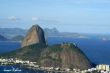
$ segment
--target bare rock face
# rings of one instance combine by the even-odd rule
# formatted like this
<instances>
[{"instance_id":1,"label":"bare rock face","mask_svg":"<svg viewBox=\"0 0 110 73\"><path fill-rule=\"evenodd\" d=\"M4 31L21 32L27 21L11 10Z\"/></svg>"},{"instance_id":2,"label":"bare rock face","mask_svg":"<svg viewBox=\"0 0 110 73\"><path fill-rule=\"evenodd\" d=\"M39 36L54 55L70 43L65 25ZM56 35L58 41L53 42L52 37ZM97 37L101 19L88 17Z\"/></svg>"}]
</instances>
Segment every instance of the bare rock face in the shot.
<instances>
[{"instance_id":1,"label":"bare rock face","mask_svg":"<svg viewBox=\"0 0 110 73\"><path fill-rule=\"evenodd\" d=\"M45 44L46 44L45 40L44 33L43 29L39 26L37 25L33 25L30 30L29 30L27 34L24 38L22 42L22 47L28 46L34 44L38 43Z\"/></svg>"}]
</instances>

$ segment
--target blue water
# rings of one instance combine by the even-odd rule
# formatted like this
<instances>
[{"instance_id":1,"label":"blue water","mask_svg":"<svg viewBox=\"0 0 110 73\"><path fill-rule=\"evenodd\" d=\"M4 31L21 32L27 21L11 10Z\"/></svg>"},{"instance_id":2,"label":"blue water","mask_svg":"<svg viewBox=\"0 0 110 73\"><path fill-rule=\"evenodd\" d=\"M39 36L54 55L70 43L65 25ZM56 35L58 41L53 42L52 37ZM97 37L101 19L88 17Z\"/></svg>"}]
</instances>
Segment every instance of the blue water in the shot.
<instances>
[{"instance_id":1,"label":"blue water","mask_svg":"<svg viewBox=\"0 0 110 73\"><path fill-rule=\"evenodd\" d=\"M0 66L0 73L45 73L43 72L48 73L45 71L37 70L33 70L22 67L18 66ZM4 70L5 70L5 71L4 72ZM9 70L10 70L10 71L9 72Z\"/></svg>"},{"instance_id":2,"label":"blue water","mask_svg":"<svg viewBox=\"0 0 110 73\"><path fill-rule=\"evenodd\" d=\"M16 42L4 41L5 42L1 41L0 42L0 53L4 53L12 51L20 48L21 45L20 42Z\"/></svg>"},{"instance_id":3,"label":"blue water","mask_svg":"<svg viewBox=\"0 0 110 73\"><path fill-rule=\"evenodd\" d=\"M48 38L47 41L48 39L48 44L53 45L54 44L58 44L59 42L59 44L63 42L71 42L76 43L79 48L84 52L93 63L100 64L109 64L110 66L110 55L109 57L110 53L110 40L105 40L107 41L96 39L86 39L72 38L59 38L55 37L53 38ZM18 49L19 47L20 49L20 45L21 46L19 42L0 42L0 53L8 52L14 50ZM26 71L28 70L23 70ZM28 72L31 73L33 72ZM1 66L0 68L1 70Z\"/></svg>"}]
</instances>

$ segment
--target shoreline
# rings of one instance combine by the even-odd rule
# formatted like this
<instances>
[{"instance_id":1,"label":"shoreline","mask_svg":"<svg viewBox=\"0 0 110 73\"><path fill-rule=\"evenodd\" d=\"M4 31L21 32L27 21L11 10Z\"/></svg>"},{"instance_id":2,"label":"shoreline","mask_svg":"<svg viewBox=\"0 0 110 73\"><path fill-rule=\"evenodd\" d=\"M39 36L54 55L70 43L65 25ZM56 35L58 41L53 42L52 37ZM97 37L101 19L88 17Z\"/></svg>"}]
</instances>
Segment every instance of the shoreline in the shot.
<instances>
[{"instance_id":1,"label":"shoreline","mask_svg":"<svg viewBox=\"0 0 110 73\"><path fill-rule=\"evenodd\" d=\"M55 72L68 73L75 72L79 72L82 70L78 69L72 70L68 68L65 68L63 69L59 67L53 68L55 67L44 67L37 64L37 62L31 62L27 60L23 61L25 60L15 59L11 58L7 59L5 58L1 58L0 61L0 66L17 66L17 65L21 67L27 68L31 70L38 70L50 72Z\"/></svg>"},{"instance_id":2,"label":"shoreline","mask_svg":"<svg viewBox=\"0 0 110 73\"><path fill-rule=\"evenodd\" d=\"M8 66L14 65L12 66L16 65L14 66L19 65L21 67L22 67L32 70L37 71L38 70L45 71L49 73L55 72L56 73L85 73L89 72L89 69L85 70L82 70L74 68L70 69L71 68L67 68L53 67L44 67L37 64L37 62L31 62L27 60L21 60L16 58L16 59L11 58L7 59L5 58L1 58L0 61L0 66L5 66L10 65ZM98 69L95 68L91 68L90 71L94 71Z\"/></svg>"}]
</instances>

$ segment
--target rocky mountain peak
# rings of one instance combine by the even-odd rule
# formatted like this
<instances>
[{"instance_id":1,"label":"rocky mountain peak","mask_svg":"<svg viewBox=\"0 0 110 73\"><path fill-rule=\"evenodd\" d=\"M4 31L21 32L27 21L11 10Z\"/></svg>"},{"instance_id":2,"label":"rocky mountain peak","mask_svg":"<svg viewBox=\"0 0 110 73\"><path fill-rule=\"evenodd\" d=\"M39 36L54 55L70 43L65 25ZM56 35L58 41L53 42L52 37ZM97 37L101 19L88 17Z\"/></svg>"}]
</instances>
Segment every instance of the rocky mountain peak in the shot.
<instances>
[{"instance_id":1,"label":"rocky mountain peak","mask_svg":"<svg viewBox=\"0 0 110 73\"><path fill-rule=\"evenodd\" d=\"M33 25L29 30L27 34L24 38L22 42L22 47L27 46L38 43L45 44L46 44L45 40L44 33L43 29L38 25Z\"/></svg>"}]
</instances>

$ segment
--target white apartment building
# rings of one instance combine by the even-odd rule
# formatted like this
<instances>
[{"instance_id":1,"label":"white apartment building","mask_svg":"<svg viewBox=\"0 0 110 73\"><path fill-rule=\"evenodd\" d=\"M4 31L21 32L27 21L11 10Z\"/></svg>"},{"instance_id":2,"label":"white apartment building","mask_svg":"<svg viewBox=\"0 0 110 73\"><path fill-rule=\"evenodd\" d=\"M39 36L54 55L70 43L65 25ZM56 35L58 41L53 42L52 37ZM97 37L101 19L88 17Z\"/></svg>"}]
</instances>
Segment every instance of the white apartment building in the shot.
<instances>
[{"instance_id":1,"label":"white apartment building","mask_svg":"<svg viewBox=\"0 0 110 73\"><path fill-rule=\"evenodd\" d=\"M96 66L97 70L102 70L109 71L110 69L109 65L103 64L98 65Z\"/></svg>"}]
</instances>

